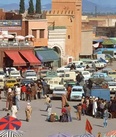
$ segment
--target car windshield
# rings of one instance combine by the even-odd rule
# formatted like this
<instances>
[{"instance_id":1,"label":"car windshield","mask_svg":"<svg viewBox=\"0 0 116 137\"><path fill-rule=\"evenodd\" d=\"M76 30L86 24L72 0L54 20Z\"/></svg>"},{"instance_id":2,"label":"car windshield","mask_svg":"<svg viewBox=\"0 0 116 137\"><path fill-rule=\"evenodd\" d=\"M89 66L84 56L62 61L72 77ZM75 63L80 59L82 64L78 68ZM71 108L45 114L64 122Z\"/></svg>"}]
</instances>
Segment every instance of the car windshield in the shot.
<instances>
[{"instance_id":1,"label":"car windshield","mask_svg":"<svg viewBox=\"0 0 116 137\"><path fill-rule=\"evenodd\" d=\"M83 90L80 88L73 88L72 92L73 91L74 91L77 92L75 91L81 92Z\"/></svg>"},{"instance_id":2,"label":"car windshield","mask_svg":"<svg viewBox=\"0 0 116 137\"><path fill-rule=\"evenodd\" d=\"M18 72L14 72L12 73L11 71L10 75L20 75L20 73Z\"/></svg>"},{"instance_id":3,"label":"car windshield","mask_svg":"<svg viewBox=\"0 0 116 137\"><path fill-rule=\"evenodd\" d=\"M63 88L56 88L53 90L58 91L65 91L65 89Z\"/></svg>"},{"instance_id":4,"label":"car windshield","mask_svg":"<svg viewBox=\"0 0 116 137\"><path fill-rule=\"evenodd\" d=\"M7 83L15 83L17 81L13 80L8 80Z\"/></svg>"},{"instance_id":5,"label":"car windshield","mask_svg":"<svg viewBox=\"0 0 116 137\"><path fill-rule=\"evenodd\" d=\"M33 83L33 81L31 80L22 80L21 82L22 84L25 83L23 84Z\"/></svg>"},{"instance_id":6,"label":"car windshield","mask_svg":"<svg viewBox=\"0 0 116 137\"><path fill-rule=\"evenodd\" d=\"M26 76L36 76L36 73L27 73Z\"/></svg>"}]
</instances>

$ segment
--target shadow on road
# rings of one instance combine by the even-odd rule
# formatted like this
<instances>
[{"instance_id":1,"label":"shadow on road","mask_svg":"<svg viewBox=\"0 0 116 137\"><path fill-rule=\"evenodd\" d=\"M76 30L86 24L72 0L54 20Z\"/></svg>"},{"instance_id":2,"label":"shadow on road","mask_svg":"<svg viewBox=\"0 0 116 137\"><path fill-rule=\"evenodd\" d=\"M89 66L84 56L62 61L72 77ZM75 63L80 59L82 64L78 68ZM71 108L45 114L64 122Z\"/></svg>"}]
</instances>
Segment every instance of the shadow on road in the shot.
<instances>
[{"instance_id":1,"label":"shadow on road","mask_svg":"<svg viewBox=\"0 0 116 137\"><path fill-rule=\"evenodd\" d=\"M103 127L104 126L100 125L93 124L93 126Z\"/></svg>"},{"instance_id":2,"label":"shadow on road","mask_svg":"<svg viewBox=\"0 0 116 137\"><path fill-rule=\"evenodd\" d=\"M46 112L46 110L44 110L40 109L40 111Z\"/></svg>"}]
</instances>

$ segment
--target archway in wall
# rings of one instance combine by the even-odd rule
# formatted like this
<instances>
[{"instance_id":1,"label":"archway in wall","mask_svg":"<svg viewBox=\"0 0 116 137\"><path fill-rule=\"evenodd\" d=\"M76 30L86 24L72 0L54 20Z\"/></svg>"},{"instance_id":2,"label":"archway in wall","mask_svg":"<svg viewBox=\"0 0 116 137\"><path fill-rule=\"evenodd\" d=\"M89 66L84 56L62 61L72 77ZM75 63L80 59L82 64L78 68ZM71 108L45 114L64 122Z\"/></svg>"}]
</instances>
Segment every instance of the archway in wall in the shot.
<instances>
[{"instance_id":1,"label":"archway in wall","mask_svg":"<svg viewBox=\"0 0 116 137\"><path fill-rule=\"evenodd\" d=\"M53 50L57 52L60 58L58 62L57 61L57 66L60 67L61 65L61 51L58 47L54 46L56 47L53 47Z\"/></svg>"}]
</instances>

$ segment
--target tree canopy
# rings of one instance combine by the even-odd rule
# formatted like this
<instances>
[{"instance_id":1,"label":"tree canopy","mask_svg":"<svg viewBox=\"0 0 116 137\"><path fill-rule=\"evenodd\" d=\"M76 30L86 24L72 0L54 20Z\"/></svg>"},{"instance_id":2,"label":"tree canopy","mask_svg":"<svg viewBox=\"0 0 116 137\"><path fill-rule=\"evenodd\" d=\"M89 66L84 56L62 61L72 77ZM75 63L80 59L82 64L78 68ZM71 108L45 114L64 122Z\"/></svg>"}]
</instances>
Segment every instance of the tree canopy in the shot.
<instances>
[{"instance_id":1,"label":"tree canopy","mask_svg":"<svg viewBox=\"0 0 116 137\"><path fill-rule=\"evenodd\" d=\"M41 14L41 0L36 0L36 13Z\"/></svg>"},{"instance_id":2,"label":"tree canopy","mask_svg":"<svg viewBox=\"0 0 116 137\"><path fill-rule=\"evenodd\" d=\"M19 7L19 12L20 14L25 12L25 5L24 0L20 0Z\"/></svg>"},{"instance_id":3,"label":"tree canopy","mask_svg":"<svg viewBox=\"0 0 116 137\"><path fill-rule=\"evenodd\" d=\"M33 0L29 0L29 3L28 14L34 14L34 7Z\"/></svg>"}]
</instances>

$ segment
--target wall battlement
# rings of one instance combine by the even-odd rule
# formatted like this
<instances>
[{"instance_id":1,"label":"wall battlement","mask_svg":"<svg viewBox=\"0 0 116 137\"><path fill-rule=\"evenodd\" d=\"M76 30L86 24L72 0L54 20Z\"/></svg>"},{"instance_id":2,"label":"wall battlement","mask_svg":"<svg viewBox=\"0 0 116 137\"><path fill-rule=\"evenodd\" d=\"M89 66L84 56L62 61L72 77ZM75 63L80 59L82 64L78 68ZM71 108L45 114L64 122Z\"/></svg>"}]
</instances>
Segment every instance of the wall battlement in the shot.
<instances>
[{"instance_id":1,"label":"wall battlement","mask_svg":"<svg viewBox=\"0 0 116 137\"><path fill-rule=\"evenodd\" d=\"M61 10L63 11L57 10L53 10L49 11L44 11L47 13L45 14L49 16L50 15L58 15L56 16L61 15L69 15L67 16L72 15L74 15L74 11L70 10Z\"/></svg>"}]
</instances>

